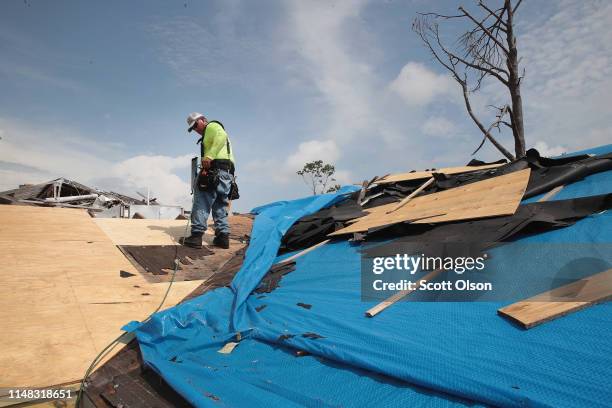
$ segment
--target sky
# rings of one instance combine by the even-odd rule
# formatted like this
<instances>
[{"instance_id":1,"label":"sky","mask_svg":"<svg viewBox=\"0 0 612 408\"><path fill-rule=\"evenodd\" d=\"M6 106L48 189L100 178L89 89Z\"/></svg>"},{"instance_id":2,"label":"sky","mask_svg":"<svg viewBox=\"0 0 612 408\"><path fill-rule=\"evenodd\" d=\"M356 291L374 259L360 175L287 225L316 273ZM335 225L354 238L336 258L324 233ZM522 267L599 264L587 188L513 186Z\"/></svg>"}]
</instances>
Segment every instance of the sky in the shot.
<instances>
[{"instance_id":1,"label":"sky","mask_svg":"<svg viewBox=\"0 0 612 408\"><path fill-rule=\"evenodd\" d=\"M198 154L195 135L186 132L186 116L195 110L223 123L233 143L241 196L231 209L246 212L257 205L309 195L309 188L296 173L306 162L321 159L336 166L336 178L340 184L359 183L376 175L445 166L463 165L473 158L489 161L502 157L489 143L475 156L470 155L483 137L466 114L459 87L428 53L410 26L417 12L433 11L452 14L460 4L475 10L474 1L380 0L329 1L269 0L86 2L82 1L4 0L0 4L0 191L62 177L94 187L135 195L148 189L163 204L190 206L189 160ZM517 44L525 74L522 86L527 147L536 147L543 155L555 155L612 142L612 1L524 0L516 16ZM495 112L486 106L506 103L504 91L489 82L471 101L483 122L492 123ZM500 133L497 139L513 152L512 134ZM451 25L445 35L452 38L462 27Z\"/></svg>"}]
</instances>

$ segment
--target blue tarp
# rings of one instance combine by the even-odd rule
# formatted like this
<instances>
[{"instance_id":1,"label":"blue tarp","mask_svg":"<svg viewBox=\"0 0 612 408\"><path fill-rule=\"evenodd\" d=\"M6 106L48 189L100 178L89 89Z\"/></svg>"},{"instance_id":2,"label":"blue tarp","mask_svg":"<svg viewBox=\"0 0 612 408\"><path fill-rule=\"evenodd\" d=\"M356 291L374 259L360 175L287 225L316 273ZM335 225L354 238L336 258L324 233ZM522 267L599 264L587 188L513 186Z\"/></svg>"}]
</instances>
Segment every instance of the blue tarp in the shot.
<instances>
[{"instance_id":1,"label":"blue tarp","mask_svg":"<svg viewBox=\"0 0 612 408\"><path fill-rule=\"evenodd\" d=\"M259 283L273 264L283 236L293 223L302 217L313 213L323 208L328 207L343 199L345 194L359 190L357 186L346 186L333 194L325 194L292 201L283 201L256 208L252 212L258 215L255 220L251 234L251 240L246 254L244 263L231 284L231 288L235 294L232 310L231 331L240 331L240 322L244 322L244 302Z\"/></svg>"},{"instance_id":2,"label":"blue tarp","mask_svg":"<svg viewBox=\"0 0 612 408\"><path fill-rule=\"evenodd\" d=\"M369 406L373 405L438 407L470 405L529 406L548 407L571 406L609 406L612 399L612 305L608 303L591 307L526 331L499 317L495 311L504 304L497 302L418 302L408 298L372 319L364 318L364 311L374 305L360 301L360 249L346 241L334 241L297 259L296 270L283 278L279 287L264 296L251 293L275 259L281 236L299 217L334 203L340 195L278 203L259 208L245 262L229 288L221 288L157 314L136 330L144 360L189 401L197 406ZM569 227L526 238L495 249L494 261L506 267L518 246L533 243L612 243L612 214L606 212L588 217ZM612 171L594 175L564 188L555 199L578 197L612 192ZM243 339L231 354L221 354L217 351L236 338L237 330ZM532 276L545 269L550 259L535 259L529 272ZM604 263L612 262L612 254L601 253L594 244L592 256ZM311 356L295 357L294 349L310 352ZM309 310L298 303L313 305Z\"/></svg>"}]
</instances>

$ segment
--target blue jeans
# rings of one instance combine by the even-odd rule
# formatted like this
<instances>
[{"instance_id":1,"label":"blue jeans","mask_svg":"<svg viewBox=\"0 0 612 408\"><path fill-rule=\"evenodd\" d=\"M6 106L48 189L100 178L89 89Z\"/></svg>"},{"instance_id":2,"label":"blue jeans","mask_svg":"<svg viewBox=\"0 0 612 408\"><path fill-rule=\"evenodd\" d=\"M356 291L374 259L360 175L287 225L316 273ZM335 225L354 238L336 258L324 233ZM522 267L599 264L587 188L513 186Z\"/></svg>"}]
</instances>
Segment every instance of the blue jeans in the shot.
<instances>
[{"instance_id":1,"label":"blue jeans","mask_svg":"<svg viewBox=\"0 0 612 408\"><path fill-rule=\"evenodd\" d=\"M231 184L233 176L226 170L219 170L219 182L216 189L203 191L194 186L194 201L191 214L191 230L192 234L200 234L205 232L207 228L207 222L211 209L214 222L216 234L229 234L230 230L228 220L228 207L229 201L228 196L230 192Z\"/></svg>"}]
</instances>

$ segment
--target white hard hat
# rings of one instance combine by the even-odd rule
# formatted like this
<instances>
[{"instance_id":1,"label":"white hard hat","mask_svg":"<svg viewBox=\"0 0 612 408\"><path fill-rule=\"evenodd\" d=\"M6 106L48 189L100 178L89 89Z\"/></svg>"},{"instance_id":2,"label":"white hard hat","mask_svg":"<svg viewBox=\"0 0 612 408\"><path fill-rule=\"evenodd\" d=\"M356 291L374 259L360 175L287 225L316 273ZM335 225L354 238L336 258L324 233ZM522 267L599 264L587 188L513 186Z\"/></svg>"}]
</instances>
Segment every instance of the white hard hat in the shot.
<instances>
[{"instance_id":1,"label":"white hard hat","mask_svg":"<svg viewBox=\"0 0 612 408\"><path fill-rule=\"evenodd\" d=\"M194 113L189 114L187 118L188 130L188 132L191 132L197 121L197 120L201 119L205 119L205 117L203 114L196 112L192 112Z\"/></svg>"}]
</instances>

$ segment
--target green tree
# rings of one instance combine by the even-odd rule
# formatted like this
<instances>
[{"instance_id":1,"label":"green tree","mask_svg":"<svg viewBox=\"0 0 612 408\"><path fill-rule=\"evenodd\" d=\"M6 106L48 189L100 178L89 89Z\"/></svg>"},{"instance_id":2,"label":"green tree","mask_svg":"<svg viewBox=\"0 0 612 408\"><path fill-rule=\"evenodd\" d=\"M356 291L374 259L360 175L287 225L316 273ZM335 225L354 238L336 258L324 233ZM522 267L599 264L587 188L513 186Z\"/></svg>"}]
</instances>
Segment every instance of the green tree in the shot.
<instances>
[{"instance_id":1,"label":"green tree","mask_svg":"<svg viewBox=\"0 0 612 408\"><path fill-rule=\"evenodd\" d=\"M320 160L316 160L305 164L302 169L296 172L297 174L301 176L306 184L311 190L313 195L327 193L336 191L341 188L339 184L329 185L330 184L336 181L336 180L333 176L335 172L335 165L327 164Z\"/></svg>"}]
</instances>

